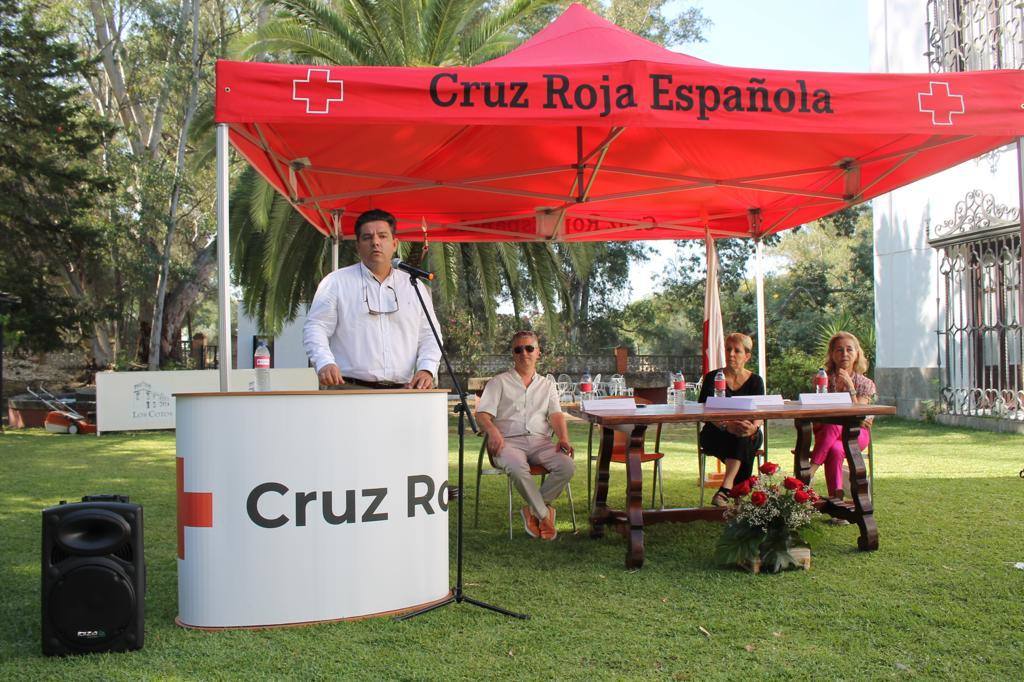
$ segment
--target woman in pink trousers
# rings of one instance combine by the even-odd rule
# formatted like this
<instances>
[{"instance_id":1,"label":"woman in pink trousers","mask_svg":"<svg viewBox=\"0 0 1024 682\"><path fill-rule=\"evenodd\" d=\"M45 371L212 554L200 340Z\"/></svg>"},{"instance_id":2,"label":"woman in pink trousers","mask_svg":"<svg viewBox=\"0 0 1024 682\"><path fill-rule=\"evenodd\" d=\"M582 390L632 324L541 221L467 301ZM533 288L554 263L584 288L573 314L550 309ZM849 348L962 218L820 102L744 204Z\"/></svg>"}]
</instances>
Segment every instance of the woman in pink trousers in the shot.
<instances>
[{"instance_id":1,"label":"woman in pink trousers","mask_svg":"<svg viewBox=\"0 0 1024 682\"><path fill-rule=\"evenodd\" d=\"M849 332L839 332L830 339L825 367L828 375L828 392L849 392L854 404L868 404L874 401L876 394L875 383L863 374L868 370L868 364L857 338ZM843 466L845 455L842 440L842 426L831 424L815 423L813 427L814 445L811 454L811 478L820 466L824 465L827 489L830 497L842 498L844 493L843 476ZM869 444L869 434L872 418L868 417L863 423L857 442L862 450Z\"/></svg>"}]
</instances>

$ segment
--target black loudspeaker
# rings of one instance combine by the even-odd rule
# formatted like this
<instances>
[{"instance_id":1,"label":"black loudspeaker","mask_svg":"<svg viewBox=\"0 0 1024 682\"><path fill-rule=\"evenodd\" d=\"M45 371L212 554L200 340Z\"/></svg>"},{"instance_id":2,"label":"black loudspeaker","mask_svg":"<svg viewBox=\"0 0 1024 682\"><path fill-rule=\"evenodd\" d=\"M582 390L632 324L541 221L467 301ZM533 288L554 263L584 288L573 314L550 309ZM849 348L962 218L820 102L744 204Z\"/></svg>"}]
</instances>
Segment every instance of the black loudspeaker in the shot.
<instances>
[{"instance_id":1,"label":"black loudspeaker","mask_svg":"<svg viewBox=\"0 0 1024 682\"><path fill-rule=\"evenodd\" d=\"M145 565L143 551L143 510L141 505L130 503L126 496L84 496L81 503L61 504L42 511L42 647L44 655L58 655L142 649L144 630Z\"/></svg>"}]
</instances>

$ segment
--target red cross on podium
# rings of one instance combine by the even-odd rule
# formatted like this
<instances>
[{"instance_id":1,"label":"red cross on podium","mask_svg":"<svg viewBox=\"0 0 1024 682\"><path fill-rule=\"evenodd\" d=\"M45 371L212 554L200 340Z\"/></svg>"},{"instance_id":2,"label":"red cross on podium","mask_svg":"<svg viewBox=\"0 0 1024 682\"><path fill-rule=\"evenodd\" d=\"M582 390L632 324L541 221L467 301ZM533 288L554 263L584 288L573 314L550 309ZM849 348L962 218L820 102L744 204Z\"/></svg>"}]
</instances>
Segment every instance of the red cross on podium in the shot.
<instances>
[{"instance_id":1,"label":"red cross on podium","mask_svg":"<svg viewBox=\"0 0 1024 682\"><path fill-rule=\"evenodd\" d=\"M185 555L184 530L186 526L191 527L212 527L213 521L212 492L184 492L184 459L177 456L176 461L177 489L177 550L179 559L184 559Z\"/></svg>"},{"instance_id":2,"label":"red cross on podium","mask_svg":"<svg viewBox=\"0 0 1024 682\"><path fill-rule=\"evenodd\" d=\"M325 114L329 113L331 102L342 102L344 95L343 91L344 83L341 79L331 80L329 69L310 68L307 72L306 78L293 80L293 100L305 102L306 114Z\"/></svg>"},{"instance_id":3,"label":"red cross on podium","mask_svg":"<svg viewBox=\"0 0 1024 682\"><path fill-rule=\"evenodd\" d=\"M965 113L964 99L962 95L954 95L950 93L949 86L947 82L929 82L929 92L918 93L919 109L922 113L930 113L932 118L932 124L947 126L953 124L952 115L957 114Z\"/></svg>"}]
</instances>

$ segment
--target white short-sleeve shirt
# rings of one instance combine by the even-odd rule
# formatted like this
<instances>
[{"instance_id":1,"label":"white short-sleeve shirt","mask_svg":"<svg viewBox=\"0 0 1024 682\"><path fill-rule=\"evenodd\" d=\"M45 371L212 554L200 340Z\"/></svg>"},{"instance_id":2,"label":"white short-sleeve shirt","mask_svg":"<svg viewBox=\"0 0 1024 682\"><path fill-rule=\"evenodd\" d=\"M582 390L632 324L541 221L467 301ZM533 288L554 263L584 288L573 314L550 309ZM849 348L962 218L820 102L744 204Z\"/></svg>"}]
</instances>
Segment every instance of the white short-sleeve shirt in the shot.
<instances>
[{"instance_id":1,"label":"white short-sleeve shirt","mask_svg":"<svg viewBox=\"0 0 1024 682\"><path fill-rule=\"evenodd\" d=\"M525 387L519 374L513 369L495 376L487 383L477 406L477 413L484 412L492 416L495 424L503 436L508 437L524 435L542 435L550 438L553 432L547 417L561 411L558 394L555 384L552 380L535 373L529 385Z\"/></svg>"}]
</instances>

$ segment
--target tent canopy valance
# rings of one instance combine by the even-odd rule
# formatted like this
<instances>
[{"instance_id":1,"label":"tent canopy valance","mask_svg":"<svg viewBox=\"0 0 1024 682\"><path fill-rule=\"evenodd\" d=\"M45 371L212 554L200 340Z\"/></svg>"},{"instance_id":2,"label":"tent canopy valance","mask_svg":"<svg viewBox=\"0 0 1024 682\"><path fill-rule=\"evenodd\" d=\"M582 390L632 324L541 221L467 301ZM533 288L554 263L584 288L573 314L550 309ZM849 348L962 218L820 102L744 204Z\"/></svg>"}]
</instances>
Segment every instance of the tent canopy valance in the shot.
<instances>
[{"instance_id":1,"label":"tent canopy valance","mask_svg":"<svg viewBox=\"0 0 1024 682\"><path fill-rule=\"evenodd\" d=\"M473 68L427 68L312 66L220 61L217 68L216 122L227 124L234 147L322 233L351 236L354 217L371 206L385 208L399 217L401 235L418 240L425 220L431 241L679 239L762 235L790 228L871 198L1011 142L1024 133L1024 71L911 75L792 72L719 66L656 46L573 4L557 21L509 54Z\"/></svg>"}]
</instances>

